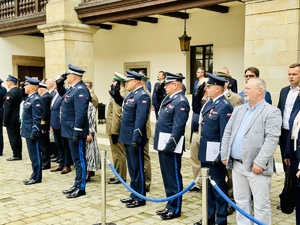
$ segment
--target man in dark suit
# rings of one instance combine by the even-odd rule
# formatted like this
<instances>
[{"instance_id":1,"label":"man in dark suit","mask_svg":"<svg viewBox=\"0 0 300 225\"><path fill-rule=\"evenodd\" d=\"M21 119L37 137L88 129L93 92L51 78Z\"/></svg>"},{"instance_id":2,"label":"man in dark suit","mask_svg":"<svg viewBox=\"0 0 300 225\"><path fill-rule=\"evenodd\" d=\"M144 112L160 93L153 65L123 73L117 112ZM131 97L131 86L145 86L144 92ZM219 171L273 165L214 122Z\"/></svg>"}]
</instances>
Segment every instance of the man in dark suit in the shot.
<instances>
[{"instance_id":1,"label":"man in dark suit","mask_svg":"<svg viewBox=\"0 0 300 225\"><path fill-rule=\"evenodd\" d=\"M201 167L207 167L209 170L209 174L212 180L214 180L221 190L225 193L227 193L227 186L225 181L226 169L221 161L220 152L219 154L221 140L227 123L233 110L232 106L224 96L224 86L227 80L221 77L215 75L209 74L209 79L206 85L207 90L207 94L210 99L203 107L199 121L200 126L201 126L199 154L199 159L201 162ZM221 225L227 225L227 203L219 193L214 189L210 183L208 185L208 200L209 198L208 207L208 225L214 225L215 223ZM202 219L201 221L194 223L194 225L202 225Z\"/></svg>"},{"instance_id":2,"label":"man in dark suit","mask_svg":"<svg viewBox=\"0 0 300 225\"><path fill-rule=\"evenodd\" d=\"M154 85L154 88L152 96L152 110L154 110L156 118L156 121L158 118L158 113L161 103L165 97L166 95L164 87L164 81L166 76L164 72L165 71L159 71L157 77L158 83L157 81Z\"/></svg>"},{"instance_id":3,"label":"man in dark suit","mask_svg":"<svg viewBox=\"0 0 300 225\"><path fill-rule=\"evenodd\" d=\"M31 77L25 76L26 80L24 84L25 93L29 95L24 101L23 111L22 118L22 125L21 134L26 140L29 156L32 164L32 173L29 179L26 179L22 182L26 185L30 185L42 182L42 172L41 153L40 149L41 139L41 120L43 108L43 103L42 99L38 93L37 94L38 86L40 81Z\"/></svg>"},{"instance_id":4,"label":"man in dark suit","mask_svg":"<svg viewBox=\"0 0 300 225\"><path fill-rule=\"evenodd\" d=\"M299 90L298 84L299 86L300 82L300 65L299 63L295 63L291 65L290 65L288 69L288 78L290 85L285 87L281 89L279 97L278 106L276 106L280 109L283 121L282 122L281 133L279 141L280 150L281 152L282 160L284 171L286 170L286 165L284 162L284 156L283 158L284 153L287 143L287 138L289 131L289 121L291 113L295 103L299 102L300 98L298 94Z\"/></svg>"},{"instance_id":5,"label":"man in dark suit","mask_svg":"<svg viewBox=\"0 0 300 225\"><path fill-rule=\"evenodd\" d=\"M146 195L144 166L144 146L147 140L146 125L149 116L150 104L150 96L144 91L141 80L144 75L136 72L126 70L126 86L130 93L124 98L121 122L122 120L119 137L119 141L124 144L129 174L131 179L130 186L131 188L142 195ZM126 208L133 208L145 205L145 201L131 193L130 198L121 199L121 203L126 203Z\"/></svg>"},{"instance_id":6,"label":"man in dark suit","mask_svg":"<svg viewBox=\"0 0 300 225\"><path fill-rule=\"evenodd\" d=\"M0 125L1 123L0 130L0 156L4 155L3 154L4 143L3 140L3 125L2 127L3 119L3 104L4 98L7 92L6 87L5 89L2 85L3 81L0 77Z\"/></svg>"},{"instance_id":7,"label":"man in dark suit","mask_svg":"<svg viewBox=\"0 0 300 225\"><path fill-rule=\"evenodd\" d=\"M182 91L182 81L185 77L172 73L166 72L165 89L168 96L163 100L156 125L154 144L154 149L158 151L159 160L166 196L169 197L174 195L183 190L181 168L182 152L184 148L184 136L186 123L188 119L190 108L189 103ZM163 220L170 220L178 217L181 215L182 201L182 196L179 197L167 202L165 209L155 211ZM163 134L167 134L169 135L163 139Z\"/></svg>"},{"instance_id":8,"label":"man in dark suit","mask_svg":"<svg viewBox=\"0 0 300 225\"><path fill-rule=\"evenodd\" d=\"M22 91L16 87L17 81L18 83L18 78L15 77L11 75L9 75L6 81L7 81L7 85L9 89L9 90L6 95L4 100L3 115L3 126L5 126L6 127L9 140L12 150L13 154L14 155L6 160L8 161L21 160L22 158L22 141L20 133L20 104L22 101Z\"/></svg>"},{"instance_id":9,"label":"man in dark suit","mask_svg":"<svg viewBox=\"0 0 300 225\"><path fill-rule=\"evenodd\" d=\"M41 121L42 133L40 149L41 149L42 161L42 169L50 169L51 165L50 154L50 139L49 135L50 127L50 121L51 115L50 106L52 98L52 97L47 90L47 86L45 83L41 82L39 85L38 94L42 97L43 103L43 111Z\"/></svg>"},{"instance_id":10,"label":"man in dark suit","mask_svg":"<svg viewBox=\"0 0 300 225\"><path fill-rule=\"evenodd\" d=\"M63 138L61 136L61 132L60 111L62 102L62 98L56 90L57 90L56 86L56 82L54 82L54 96L52 99L50 108L51 110L51 114L50 125L53 132L55 144L57 149L58 155L58 161L59 165L53 169L50 170L50 172L54 172L61 171L61 174L66 174L72 171L70 167L72 163L71 152L67 139L66 140L65 138L63 143Z\"/></svg>"},{"instance_id":11,"label":"man in dark suit","mask_svg":"<svg viewBox=\"0 0 300 225\"><path fill-rule=\"evenodd\" d=\"M80 68L73 66L69 63L68 71L64 74L56 81L58 92L63 98L61 109L61 134L64 141L68 142L70 149L76 172L74 185L70 189L62 190L63 194L67 194L66 198L74 198L82 196L86 194L85 190L86 184L86 172L85 145L89 127L89 123L87 115L88 106L90 99L90 93L83 82L82 77L85 71ZM63 87L65 79L70 86L67 90Z\"/></svg>"},{"instance_id":12,"label":"man in dark suit","mask_svg":"<svg viewBox=\"0 0 300 225\"><path fill-rule=\"evenodd\" d=\"M289 144L288 138L289 130L289 124L290 116L295 104L300 102L300 98L298 94L299 88L298 86L300 82L300 65L299 63L295 63L291 65L290 64L288 71L288 78L290 85L285 87L281 89L279 97L278 106L277 106L280 110L281 111L282 121L281 134L279 138L279 144L281 153L283 168L285 172L287 167L286 163L284 161L284 156L287 144ZM281 209L281 205L277 205L277 209Z\"/></svg>"}]
</instances>

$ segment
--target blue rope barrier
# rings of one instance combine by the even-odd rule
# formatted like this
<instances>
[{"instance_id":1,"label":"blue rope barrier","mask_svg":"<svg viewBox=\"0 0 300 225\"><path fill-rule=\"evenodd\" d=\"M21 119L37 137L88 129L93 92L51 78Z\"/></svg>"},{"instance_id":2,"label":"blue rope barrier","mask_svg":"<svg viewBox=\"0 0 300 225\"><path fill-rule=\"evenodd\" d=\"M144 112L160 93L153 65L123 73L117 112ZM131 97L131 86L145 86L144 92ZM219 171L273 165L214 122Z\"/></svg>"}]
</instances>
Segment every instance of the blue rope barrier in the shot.
<instances>
[{"instance_id":1,"label":"blue rope barrier","mask_svg":"<svg viewBox=\"0 0 300 225\"><path fill-rule=\"evenodd\" d=\"M114 174L123 185L131 192L138 197L144 200L154 202L161 202L170 201L174 199L179 197L191 189L195 184L194 180L187 188L176 194L172 196L165 198L156 199L147 197L142 195L134 190L123 180L115 169L111 162L107 159L108 165L111 169Z\"/></svg>"},{"instance_id":2,"label":"blue rope barrier","mask_svg":"<svg viewBox=\"0 0 300 225\"><path fill-rule=\"evenodd\" d=\"M227 195L222 192L222 191L215 182L216 181L210 180L211 185L215 188L220 195L233 207L239 212L243 215L249 219L253 222L259 225L267 225L259 221L255 218L250 215L244 211L233 202Z\"/></svg>"}]
</instances>

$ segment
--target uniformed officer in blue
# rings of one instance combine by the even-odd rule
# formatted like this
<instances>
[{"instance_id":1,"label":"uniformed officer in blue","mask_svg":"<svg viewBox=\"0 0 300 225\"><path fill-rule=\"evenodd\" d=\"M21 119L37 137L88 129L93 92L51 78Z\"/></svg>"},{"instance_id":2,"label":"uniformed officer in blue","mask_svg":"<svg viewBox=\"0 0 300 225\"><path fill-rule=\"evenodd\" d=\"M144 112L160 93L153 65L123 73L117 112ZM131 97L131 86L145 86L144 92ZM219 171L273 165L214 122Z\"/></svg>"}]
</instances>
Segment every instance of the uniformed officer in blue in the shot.
<instances>
[{"instance_id":1,"label":"uniformed officer in blue","mask_svg":"<svg viewBox=\"0 0 300 225\"><path fill-rule=\"evenodd\" d=\"M181 146L177 146L182 136L184 136L186 124L189 114L190 108L189 103L182 91L182 80L186 78L177 74L166 72L165 87L167 97L162 101L160 109L158 113L158 119L156 125L154 144L154 149L159 150L158 153L162 176L167 197L175 195L183 189L181 170L181 163L182 151L184 148L184 144ZM167 202L165 209L156 211L157 214L161 216L162 219L169 220L181 216L182 196L181 196L173 200ZM170 134L170 137L165 140L166 144L163 149L159 149L160 142L165 142L161 138L162 133ZM175 152L176 147L180 148L180 152L176 153Z\"/></svg>"},{"instance_id":2,"label":"uniformed officer in blue","mask_svg":"<svg viewBox=\"0 0 300 225\"><path fill-rule=\"evenodd\" d=\"M220 157L220 142L221 142L225 127L231 115L233 108L223 95L225 82L228 80L209 73L209 79L206 85L207 94L210 99L203 107L199 118L200 132L199 160L201 161L201 167L209 168L209 174L223 192L227 194L227 188L225 180L226 172L226 168L222 163ZM227 203L209 183L208 188L208 225L216 224L223 225L227 224ZM194 223L194 225L202 225L202 219L198 222Z\"/></svg>"},{"instance_id":3,"label":"uniformed officer in blue","mask_svg":"<svg viewBox=\"0 0 300 225\"><path fill-rule=\"evenodd\" d=\"M56 81L58 93L63 97L61 108L61 133L63 140L67 142L69 145L76 172L76 175L74 185L69 189L63 191L67 198L75 198L86 194L85 190L86 184L86 171L85 148L85 144L89 126L87 114L87 111L90 98L90 93L83 82L82 77L85 71L69 64L68 71L64 74ZM69 86L66 90L63 85L66 79Z\"/></svg>"},{"instance_id":4,"label":"uniformed officer in blue","mask_svg":"<svg viewBox=\"0 0 300 225\"><path fill-rule=\"evenodd\" d=\"M129 91L128 95L124 98L122 112L120 133L119 136L119 141L124 144L129 174L131 179L130 184L131 188L142 195L146 195L145 185L144 162L144 146L147 140L146 129L146 123L149 117L150 101L150 97L144 90L142 86L141 79L144 75L133 71L126 71L126 87ZM145 205L145 201L131 193L130 198L121 199L121 203L126 203L126 207L133 208Z\"/></svg>"},{"instance_id":5,"label":"uniformed officer in blue","mask_svg":"<svg viewBox=\"0 0 300 225\"><path fill-rule=\"evenodd\" d=\"M42 99L38 93L37 94L38 86L40 81L31 77L25 76L25 81L24 86L25 92L28 96L24 101L22 119L21 136L25 138L32 167L32 173L29 179L26 179L22 182L26 185L30 185L42 182L42 167L40 145L40 139L42 134L41 125L41 118L43 110L43 103Z\"/></svg>"}]
</instances>

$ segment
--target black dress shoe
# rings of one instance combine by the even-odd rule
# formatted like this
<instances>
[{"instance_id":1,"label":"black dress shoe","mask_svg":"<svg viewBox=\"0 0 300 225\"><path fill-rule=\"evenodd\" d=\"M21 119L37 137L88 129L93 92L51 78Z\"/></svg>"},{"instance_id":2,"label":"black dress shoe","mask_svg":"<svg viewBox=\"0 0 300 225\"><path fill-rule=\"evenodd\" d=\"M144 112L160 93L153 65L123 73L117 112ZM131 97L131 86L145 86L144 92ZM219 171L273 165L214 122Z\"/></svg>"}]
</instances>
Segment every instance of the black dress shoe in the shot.
<instances>
[{"instance_id":1,"label":"black dress shoe","mask_svg":"<svg viewBox=\"0 0 300 225\"><path fill-rule=\"evenodd\" d=\"M27 179L24 179L23 182L24 184L31 180L31 178Z\"/></svg>"},{"instance_id":2,"label":"black dress shoe","mask_svg":"<svg viewBox=\"0 0 300 225\"><path fill-rule=\"evenodd\" d=\"M194 187L189 190L189 191L194 192L202 191L201 190L201 189L195 186Z\"/></svg>"},{"instance_id":3,"label":"black dress shoe","mask_svg":"<svg viewBox=\"0 0 300 225\"><path fill-rule=\"evenodd\" d=\"M117 180L116 179L114 176L113 178L109 178L110 182L111 181Z\"/></svg>"},{"instance_id":4,"label":"black dress shoe","mask_svg":"<svg viewBox=\"0 0 300 225\"><path fill-rule=\"evenodd\" d=\"M50 169L50 167L42 167L42 170Z\"/></svg>"},{"instance_id":5,"label":"black dress shoe","mask_svg":"<svg viewBox=\"0 0 300 225\"><path fill-rule=\"evenodd\" d=\"M142 206L143 206L147 203L144 201L133 201L131 202L126 204L126 207L129 208L134 208Z\"/></svg>"},{"instance_id":6,"label":"black dress shoe","mask_svg":"<svg viewBox=\"0 0 300 225\"><path fill-rule=\"evenodd\" d=\"M120 184L122 182L117 179L116 179L112 181L107 182L109 183L107 184Z\"/></svg>"},{"instance_id":7,"label":"black dress shoe","mask_svg":"<svg viewBox=\"0 0 300 225\"><path fill-rule=\"evenodd\" d=\"M51 159L51 162L58 162L59 160L59 158L55 158Z\"/></svg>"},{"instance_id":8,"label":"black dress shoe","mask_svg":"<svg viewBox=\"0 0 300 225\"><path fill-rule=\"evenodd\" d=\"M76 190L77 188L74 186L73 185L70 189L64 190L61 192L64 194L69 194Z\"/></svg>"},{"instance_id":9,"label":"black dress shoe","mask_svg":"<svg viewBox=\"0 0 300 225\"><path fill-rule=\"evenodd\" d=\"M168 211L168 209L166 208L162 210L157 210L156 213L158 215L166 214Z\"/></svg>"},{"instance_id":10,"label":"black dress shoe","mask_svg":"<svg viewBox=\"0 0 300 225\"><path fill-rule=\"evenodd\" d=\"M11 157L5 160L10 161L22 160L22 157L17 157L13 156Z\"/></svg>"},{"instance_id":11,"label":"black dress shoe","mask_svg":"<svg viewBox=\"0 0 300 225\"><path fill-rule=\"evenodd\" d=\"M134 201L131 197L127 197L129 198L121 199L119 200L123 203L130 203Z\"/></svg>"},{"instance_id":12,"label":"black dress shoe","mask_svg":"<svg viewBox=\"0 0 300 225\"><path fill-rule=\"evenodd\" d=\"M277 209L280 210L281 210L281 205L277 205Z\"/></svg>"},{"instance_id":13,"label":"black dress shoe","mask_svg":"<svg viewBox=\"0 0 300 225\"><path fill-rule=\"evenodd\" d=\"M68 198L76 198L87 194L86 193L84 190L75 189L73 192L66 196Z\"/></svg>"},{"instance_id":14,"label":"black dress shoe","mask_svg":"<svg viewBox=\"0 0 300 225\"><path fill-rule=\"evenodd\" d=\"M160 215L163 220L170 220L175 218L180 217L180 213L176 214L170 211L166 212L168 213L162 214Z\"/></svg>"},{"instance_id":15,"label":"black dress shoe","mask_svg":"<svg viewBox=\"0 0 300 225\"><path fill-rule=\"evenodd\" d=\"M26 182L23 183L26 185L30 185L38 183L41 183L41 180L37 180L31 179Z\"/></svg>"},{"instance_id":16,"label":"black dress shoe","mask_svg":"<svg viewBox=\"0 0 300 225\"><path fill-rule=\"evenodd\" d=\"M207 224L210 225L215 225L215 222L210 219L209 219ZM199 222L195 222L194 225L202 225L202 218Z\"/></svg>"}]
</instances>

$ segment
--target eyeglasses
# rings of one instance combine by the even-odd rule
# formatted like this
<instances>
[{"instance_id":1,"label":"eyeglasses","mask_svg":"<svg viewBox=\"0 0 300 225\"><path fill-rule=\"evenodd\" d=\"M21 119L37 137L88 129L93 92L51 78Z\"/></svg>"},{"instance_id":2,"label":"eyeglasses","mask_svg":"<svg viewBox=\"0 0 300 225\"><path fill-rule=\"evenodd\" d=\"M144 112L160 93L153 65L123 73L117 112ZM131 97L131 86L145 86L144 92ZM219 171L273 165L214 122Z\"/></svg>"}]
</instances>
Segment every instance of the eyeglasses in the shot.
<instances>
[{"instance_id":1,"label":"eyeglasses","mask_svg":"<svg viewBox=\"0 0 300 225\"><path fill-rule=\"evenodd\" d=\"M254 75L244 75L245 78L254 78L256 76Z\"/></svg>"}]
</instances>

